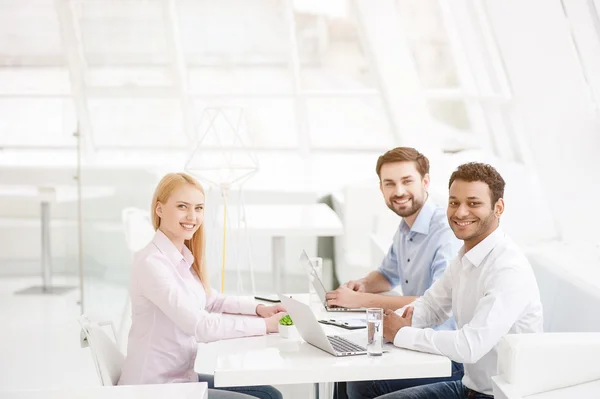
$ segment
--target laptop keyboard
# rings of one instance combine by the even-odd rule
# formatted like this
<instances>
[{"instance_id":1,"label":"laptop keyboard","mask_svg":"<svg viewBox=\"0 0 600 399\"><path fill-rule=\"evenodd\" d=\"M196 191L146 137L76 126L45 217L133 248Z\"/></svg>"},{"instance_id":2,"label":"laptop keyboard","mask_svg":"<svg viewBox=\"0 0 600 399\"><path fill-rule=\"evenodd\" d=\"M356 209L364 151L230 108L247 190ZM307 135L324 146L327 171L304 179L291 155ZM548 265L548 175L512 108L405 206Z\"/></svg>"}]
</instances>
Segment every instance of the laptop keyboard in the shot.
<instances>
[{"instance_id":1,"label":"laptop keyboard","mask_svg":"<svg viewBox=\"0 0 600 399\"><path fill-rule=\"evenodd\" d=\"M336 352L365 352L366 350L365 348L350 341L342 337L338 336L326 336Z\"/></svg>"}]
</instances>

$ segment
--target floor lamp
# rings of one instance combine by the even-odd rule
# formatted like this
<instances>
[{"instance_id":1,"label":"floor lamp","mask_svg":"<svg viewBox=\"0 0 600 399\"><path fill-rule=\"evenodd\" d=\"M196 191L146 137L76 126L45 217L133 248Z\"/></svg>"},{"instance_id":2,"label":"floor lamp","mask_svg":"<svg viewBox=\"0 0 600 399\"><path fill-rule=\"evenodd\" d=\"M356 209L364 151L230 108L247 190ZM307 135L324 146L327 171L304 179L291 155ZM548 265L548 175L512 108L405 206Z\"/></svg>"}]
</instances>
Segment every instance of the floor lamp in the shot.
<instances>
[{"instance_id":1,"label":"floor lamp","mask_svg":"<svg viewBox=\"0 0 600 399\"><path fill-rule=\"evenodd\" d=\"M204 109L200 121L197 136L185 165L186 172L209 184L220 191L223 208L223 239L221 259L221 293L225 288L225 273L227 262L227 252L228 218L227 209L230 192L234 187L241 191L244 183L252 177L258 170L258 161L246 132L244 113L242 107L210 107ZM255 289L253 263L249 260L252 290L254 294ZM239 202L238 226L245 216L242 202Z\"/></svg>"}]
</instances>

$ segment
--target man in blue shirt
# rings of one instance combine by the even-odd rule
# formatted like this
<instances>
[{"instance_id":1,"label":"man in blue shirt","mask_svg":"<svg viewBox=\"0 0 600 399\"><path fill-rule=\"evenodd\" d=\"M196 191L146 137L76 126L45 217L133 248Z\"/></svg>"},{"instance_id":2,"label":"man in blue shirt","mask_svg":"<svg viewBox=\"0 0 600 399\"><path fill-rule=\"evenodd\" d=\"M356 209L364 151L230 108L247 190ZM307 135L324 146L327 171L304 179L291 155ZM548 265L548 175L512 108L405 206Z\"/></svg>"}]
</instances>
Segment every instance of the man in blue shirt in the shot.
<instances>
[{"instance_id":1,"label":"man in blue shirt","mask_svg":"<svg viewBox=\"0 0 600 399\"><path fill-rule=\"evenodd\" d=\"M362 279L347 282L334 291L327 293L328 305L348 307L374 307L398 309L416 300L437 280L442 276L446 268L461 246L448 224L445 208L436 206L429 197L427 191L430 183L428 158L413 148L399 147L386 152L377 160L376 171L380 180L380 188L388 207L402 218L388 253L378 270L372 272ZM453 364L453 375L447 378L370 381L348 383L348 394L350 399L361 398L371 398L409 387L436 382L461 379L463 375L461 364ZM402 288L403 296L382 295L383 292L389 291L398 285ZM457 329L453 318L452 318L436 329Z\"/></svg>"}]
</instances>

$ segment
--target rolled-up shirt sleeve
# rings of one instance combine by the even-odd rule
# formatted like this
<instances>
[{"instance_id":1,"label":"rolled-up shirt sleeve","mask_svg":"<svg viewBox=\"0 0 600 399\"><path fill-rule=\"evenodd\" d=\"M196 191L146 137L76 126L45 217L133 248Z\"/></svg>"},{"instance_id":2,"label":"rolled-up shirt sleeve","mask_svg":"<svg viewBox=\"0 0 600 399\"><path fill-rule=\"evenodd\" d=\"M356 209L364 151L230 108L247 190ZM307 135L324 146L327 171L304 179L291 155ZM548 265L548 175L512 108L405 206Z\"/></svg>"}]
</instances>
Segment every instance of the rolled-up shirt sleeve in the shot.
<instances>
[{"instance_id":1,"label":"rolled-up shirt sleeve","mask_svg":"<svg viewBox=\"0 0 600 399\"><path fill-rule=\"evenodd\" d=\"M436 250L431 266L431 281L434 282L440 279L453 260L455 259L461 245L450 229L446 229L440 234L438 243L442 243Z\"/></svg>"},{"instance_id":2,"label":"rolled-up shirt sleeve","mask_svg":"<svg viewBox=\"0 0 600 399\"><path fill-rule=\"evenodd\" d=\"M398 229L393 239L393 242L388 251L387 255L386 255L377 271L383 275L390 283L392 287L398 286L400 282L400 277L398 273L398 267L397 256L396 252L394 248L394 243L398 242L398 237L400 233Z\"/></svg>"},{"instance_id":3,"label":"rolled-up shirt sleeve","mask_svg":"<svg viewBox=\"0 0 600 399\"><path fill-rule=\"evenodd\" d=\"M144 296L153 303L184 332L195 337L197 342L210 342L224 339L266 334L266 325L264 319L253 317L234 317L217 313L211 313L201 308L195 299L178 289L173 275L165 267L164 261L156 256L152 256L147 259L143 272L135 276ZM241 304L234 301L229 304L226 299L222 299L218 307L225 309L229 307L237 313L255 314L250 309L250 305ZM217 301L213 299L212 309Z\"/></svg>"},{"instance_id":4,"label":"rolled-up shirt sleeve","mask_svg":"<svg viewBox=\"0 0 600 399\"><path fill-rule=\"evenodd\" d=\"M399 347L443 355L454 361L467 364L475 363L491 350L498 343L502 336L507 334L527 305L531 294L527 288L529 283L515 267L506 270L490 279L486 284L485 294L476 307L473 318L459 330L453 331L435 331L429 328L424 329L416 328L428 324L425 308L421 306L416 306L413 318L413 327L401 328L395 336L394 345ZM429 296L433 298L443 290L439 289L431 293L427 292L423 299ZM442 279L435 283L430 292L446 279L446 273Z\"/></svg>"}]
</instances>

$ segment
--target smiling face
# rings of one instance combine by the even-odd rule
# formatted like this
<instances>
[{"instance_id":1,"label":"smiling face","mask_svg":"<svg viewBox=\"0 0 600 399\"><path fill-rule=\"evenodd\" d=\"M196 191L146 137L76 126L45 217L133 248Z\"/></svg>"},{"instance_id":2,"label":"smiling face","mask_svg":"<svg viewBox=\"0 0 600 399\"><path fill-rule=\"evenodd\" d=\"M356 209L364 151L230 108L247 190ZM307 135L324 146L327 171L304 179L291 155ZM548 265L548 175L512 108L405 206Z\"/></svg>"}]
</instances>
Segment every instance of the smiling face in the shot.
<instances>
[{"instance_id":1,"label":"smiling face","mask_svg":"<svg viewBox=\"0 0 600 399\"><path fill-rule=\"evenodd\" d=\"M387 163L382 166L380 172L380 187L384 197L387 206L398 215L404 218L409 225L412 225L424 203L427 195L426 191L429 184L429 175L427 174L422 178L413 161L406 162L397 162Z\"/></svg>"},{"instance_id":2,"label":"smiling face","mask_svg":"<svg viewBox=\"0 0 600 399\"><path fill-rule=\"evenodd\" d=\"M488 236L497 228L499 218L504 209L504 203L501 197L493 206L490 189L486 183L481 181L477 181L469 182L457 179L451 184L447 211L447 215L450 226L457 238L464 241L465 253Z\"/></svg>"},{"instance_id":3,"label":"smiling face","mask_svg":"<svg viewBox=\"0 0 600 399\"><path fill-rule=\"evenodd\" d=\"M174 190L165 203L158 202L155 211L160 220L160 230L181 250L185 240L190 240L194 234L202 224L204 219L204 208L205 198L203 193L197 188L191 184L184 184Z\"/></svg>"}]
</instances>

